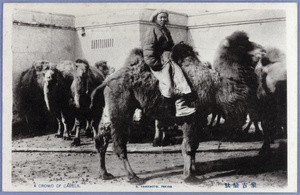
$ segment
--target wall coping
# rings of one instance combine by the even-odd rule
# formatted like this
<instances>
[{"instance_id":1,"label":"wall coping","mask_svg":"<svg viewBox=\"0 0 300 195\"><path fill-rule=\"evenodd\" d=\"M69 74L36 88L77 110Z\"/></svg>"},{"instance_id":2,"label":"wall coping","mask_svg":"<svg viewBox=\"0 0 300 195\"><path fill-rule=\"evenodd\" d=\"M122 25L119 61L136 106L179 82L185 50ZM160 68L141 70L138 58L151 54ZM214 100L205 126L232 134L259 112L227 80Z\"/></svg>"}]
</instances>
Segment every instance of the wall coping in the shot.
<instances>
[{"instance_id":1,"label":"wall coping","mask_svg":"<svg viewBox=\"0 0 300 195\"><path fill-rule=\"evenodd\" d=\"M13 20L13 25L24 26L45 28L65 30L80 31L83 27L86 29L94 29L112 27L116 26L131 25L153 25L152 22L146 20L142 17L146 16L142 14L146 11L144 10L150 11L154 11L155 9L144 8L146 9L140 9L138 13L136 14L136 18L132 20L119 21L115 22L82 26L74 27L76 26L66 26L53 24L49 24L34 22L26 22L15 20ZM275 17L273 18L251 19L239 20L224 22L217 22L202 24L192 25L187 23L187 25L182 25L170 24L166 25L170 28L182 29L186 30L195 29L208 28L229 26L244 25L262 23L266 23L286 21L286 17ZM205 16L219 14L225 14L233 12L248 11L244 9L242 10L220 11L213 12L194 15L189 15L170 11L168 12L172 14L189 18ZM73 15L58 14L48 13L36 11L31 11L27 10L17 9L17 11L42 14L53 16L62 16L71 17L75 19L78 18ZM106 12L99 14L92 14L84 16L78 16L79 18L91 16L95 16L99 15L99 16L107 14ZM133 9L127 9L125 10L120 10L123 12L132 12Z\"/></svg>"}]
</instances>

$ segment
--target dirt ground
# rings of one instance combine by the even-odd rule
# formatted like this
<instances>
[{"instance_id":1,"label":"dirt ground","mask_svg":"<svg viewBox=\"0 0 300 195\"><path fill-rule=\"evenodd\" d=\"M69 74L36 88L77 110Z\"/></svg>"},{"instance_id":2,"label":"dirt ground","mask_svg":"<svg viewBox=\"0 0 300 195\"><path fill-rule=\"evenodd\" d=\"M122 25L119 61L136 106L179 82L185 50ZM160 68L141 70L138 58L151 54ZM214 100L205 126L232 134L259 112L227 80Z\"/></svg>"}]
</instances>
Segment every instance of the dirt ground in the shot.
<instances>
[{"instance_id":1,"label":"dirt ground","mask_svg":"<svg viewBox=\"0 0 300 195\"><path fill-rule=\"evenodd\" d=\"M156 191L164 191L168 192L177 191L209 191L220 190L225 192L230 190L240 192L265 191L277 189L284 189L287 185L287 170L286 139L276 140L272 147L272 155L267 158L263 158L258 155L259 150L262 145L262 141L252 142L224 142L212 141L200 143L196 158L197 171L196 176L199 180L195 185L184 184L182 175L183 163L183 159L180 150L180 145L167 146L163 147L152 147L152 143L132 144L128 144L128 155L132 168L138 176L145 179L145 184L141 185L133 185L128 182L123 164L113 152L110 144L106 158L107 171L116 177L111 180L103 180L99 178L99 158L94 147L93 141L90 138L82 137L82 144L78 147L71 147L71 141L66 141L58 138L54 138L54 134L30 138L14 140L12 143L12 184L17 189L21 189L24 187L30 191L38 190L43 191L141 191L155 192Z\"/></svg>"}]
</instances>

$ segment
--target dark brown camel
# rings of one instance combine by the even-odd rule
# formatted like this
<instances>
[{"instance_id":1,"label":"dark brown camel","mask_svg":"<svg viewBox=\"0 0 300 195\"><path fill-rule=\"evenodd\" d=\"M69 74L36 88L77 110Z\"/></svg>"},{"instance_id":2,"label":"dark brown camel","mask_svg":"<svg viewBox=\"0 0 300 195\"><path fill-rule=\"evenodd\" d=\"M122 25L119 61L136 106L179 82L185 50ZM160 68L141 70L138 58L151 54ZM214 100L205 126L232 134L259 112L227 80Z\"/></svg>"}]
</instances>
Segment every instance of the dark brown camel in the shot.
<instances>
[{"instance_id":1,"label":"dark brown camel","mask_svg":"<svg viewBox=\"0 0 300 195\"><path fill-rule=\"evenodd\" d=\"M225 120L223 132L226 132L225 139L234 140L241 138L242 132L242 127L246 122L247 115L251 109L256 109L258 99L256 95L258 84L257 77L254 70L256 65L263 54L264 50L261 46L253 42L250 42L247 34L241 31L237 31L223 40L218 49L213 65L213 67L220 75L221 80L220 85L220 90L218 90L216 95L218 104L222 104L221 114ZM233 129L232 123L235 124Z\"/></svg>"},{"instance_id":2,"label":"dark brown camel","mask_svg":"<svg viewBox=\"0 0 300 195\"><path fill-rule=\"evenodd\" d=\"M69 73L73 70L69 71L68 72L65 66L64 69L58 70L59 66L53 66L55 67L50 67L45 70L44 81L44 88L43 86L44 94L44 99L48 110L56 119L58 123L58 128L57 132L55 136L58 137L64 137L62 138L70 140L70 128L74 122L74 117L72 114L74 110L73 106L71 102L72 96L70 86L73 79L68 77Z\"/></svg>"},{"instance_id":3,"label":"dark brown camel","mask_svg":"<svg viewBox=\"0 0 300 195\"><path fill-rule=\"evenodd\" d=\"M90 66L86 60L77 59L75 63L74 73L73 75L74 79L71 87L72 95L74 100L75 106L75 113L76 117L75 124L76 134L72 145L76 146L80 145L80 130L90 125L95 126L100 122L92 120L93 116L93 113L91 113L89 108L91 101L91 95L92 91L104 81L104 75L96 67ZM87 125L84 123L88 123ZM86 132L89 134L90 132ZM88 124L93 123L95 124ZM87 130L90 131L90 129Z\"/></svg>"},{"instance_id":4,"label":"dark brown camel","mask_svg":"<svg viewBox=\"0 0 300 195\"><path fill-rule=\"evenodd\" d=\"M99 87L94 92L94 96L91 107L93 108L104 91L105 103L108 107L111 123L111 132L107 131L100 131L95 139L95 144L100 156L100 174L103 179L111 179L114 177L107 172L105 165L105 155L110 135L112 139L114 151L123 162L130 182L135 183L142 183L145 181L136 176L131 167L127 158L126 146L128 134L128 126L132 118L135 108L141 108L144 114L160 120L168 120L171 116L166 116L164 111L165 107L164 99L159 92L157 85L157 81L151 73L148 67L142 60L141 50L136 49L132 53L126 66L115 73L106 83ZM181 43L174 47L172 53L172 57L175 62L181 65L192 87L194 94L198 101L196 102L197 112L192 116L173 119L180 125L183 132L182 152L184 160L184 168L183 173L185 182L194 182L198 180L193 173L195 170L195 156L198 146L201 129L206 126L207 122L206 116L211 113L212 105L218 104L224 109L228 109L225 113L229 116L238 118L241 112L236 106L240 106L239 98L235 95L227 97L234 86L230 86L228 93L220 80L219 73L212 70L202 64L191 47ZM230 123L231 128L235 129L239 127L240 123ZM252 46L250 49L255 50L257 45L248 41L248 44ZM239 88L235 87L238 92L242 91Z\"/></svg>"},{"instance_id":5,"label":"dark brown camel","mask_svg":"<svg viewBox=\"0 0 300 195\"><path fill-rule=\"evenodd\" d=\"M270 146L269 145L272 141L277 130L284 131L285 137L287 133L287 75L286 58L283 52L276 48L267 48L264 57L260 61L256 67L255 71L258 77L259 85L257 92L258 99L261 106L259 111L265 140L261 154L268 154L270 150Z\"/></svg>"},{"instance_id":6,"label":"dark brown camel","mask_svg":"<svg viewBox=\"0 0 300 195\"><path fill-rule=\"evenodd\" d=\"M50 62L43 60L41 61L34 61L31 67L22 72L19 77L18 81L14 87L13 100L13 133L19 131L20 128L22 132L37 134L44 133L46 128L47 130L50 123L49 118L46 106L44 99L43 92L44 70L48 68L50 64Z\"/></svg>"}]
</instances>

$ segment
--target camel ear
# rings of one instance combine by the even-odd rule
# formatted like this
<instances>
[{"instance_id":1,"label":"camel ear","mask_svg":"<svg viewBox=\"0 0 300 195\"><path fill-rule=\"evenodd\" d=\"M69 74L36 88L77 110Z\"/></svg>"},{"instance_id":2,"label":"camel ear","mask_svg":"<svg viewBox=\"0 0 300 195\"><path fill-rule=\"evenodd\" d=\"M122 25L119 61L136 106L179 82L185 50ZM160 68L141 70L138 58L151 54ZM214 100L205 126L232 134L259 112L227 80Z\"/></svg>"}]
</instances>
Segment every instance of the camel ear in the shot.
<instances>
[{"instance_id":1,"label":"camel ear","mask_svg":"<svg viewBox=\"0 0 300 195\"><path fill-rule=\"evenodd\" d=\"M226 39L224 39L221 43L222 46L226 48L228 48L230 45L229 41Z\"/></svg>"},{"instance_id":2,"label":"camel ear","mask_svg":"<svg viewBox=\"0 0 300 195\"><path fill-rule=\"evenodd\" d=\"M89 64L84 63L85 68L89 69L87 68L89 68Z\"/></svg>"},{"instance_id":3,"label":"camel ear","mask_svg":"<svg viewBox=\"0 0 300 195\"><path fill-rule=\"evenodd\" d=\"M40 63L39 65L38 61L34 61L32 65L32 66L36 71L40 71L42 69Z\"/></svg>"}]
</instances>

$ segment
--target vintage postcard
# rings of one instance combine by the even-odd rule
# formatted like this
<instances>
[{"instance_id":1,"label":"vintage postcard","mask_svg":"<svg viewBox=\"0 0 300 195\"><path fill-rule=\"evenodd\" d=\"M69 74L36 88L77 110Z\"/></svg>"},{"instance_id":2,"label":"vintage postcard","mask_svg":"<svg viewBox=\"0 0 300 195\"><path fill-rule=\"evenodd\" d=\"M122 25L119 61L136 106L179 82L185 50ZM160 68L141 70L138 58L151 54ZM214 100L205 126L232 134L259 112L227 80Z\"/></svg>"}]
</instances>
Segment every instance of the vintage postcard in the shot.
<instances>
[{"instance_id":1,"label":"vintage postcard","mask_svg":"<svg viewBox=\"0 0 300 195\"><path fill-rule=\"evenodd\" d=\"M240 193L277 192L282 193L297 192L297 154L298 150L297 113L298 28L297 3L274 2L254 3L171 3L167 2L145 3L3 3L3 66L2 187L3 192L200 192Z\"/></svg>"}]
</instances>

